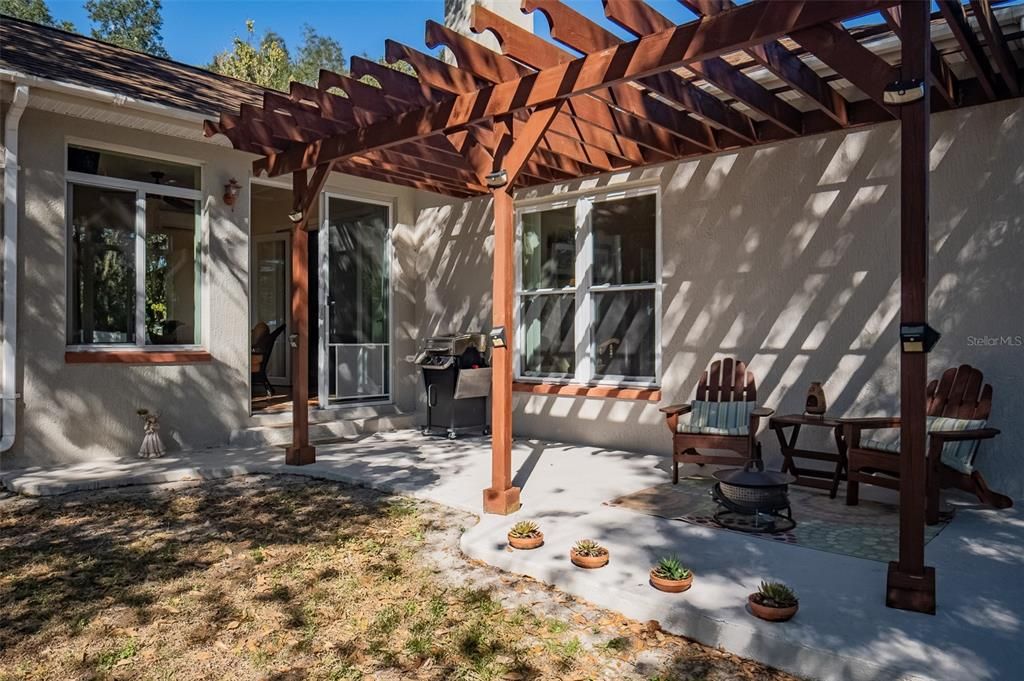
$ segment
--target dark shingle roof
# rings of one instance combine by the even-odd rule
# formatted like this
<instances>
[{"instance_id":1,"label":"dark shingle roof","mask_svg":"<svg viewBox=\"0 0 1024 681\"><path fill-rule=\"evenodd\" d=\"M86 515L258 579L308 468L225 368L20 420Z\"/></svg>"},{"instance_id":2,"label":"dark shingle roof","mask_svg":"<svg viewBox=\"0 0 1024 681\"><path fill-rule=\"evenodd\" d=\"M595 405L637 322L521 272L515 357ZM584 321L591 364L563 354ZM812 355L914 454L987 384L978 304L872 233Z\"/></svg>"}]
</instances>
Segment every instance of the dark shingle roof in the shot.
<instances>
[{"instance_id":1,"label":"dark shingle roof","mask_svg":"<svg viewBox=\"0 0 1024 681\"><path fill-rule=\"evenodd\" d=\"M171 60L155 57L90 38L0 14L0 67L47 79L97 88L137 99L204 114L216 114L223 110L236 109L243 103L261 105L265 88Z\"/></svg>"}]
</instances>

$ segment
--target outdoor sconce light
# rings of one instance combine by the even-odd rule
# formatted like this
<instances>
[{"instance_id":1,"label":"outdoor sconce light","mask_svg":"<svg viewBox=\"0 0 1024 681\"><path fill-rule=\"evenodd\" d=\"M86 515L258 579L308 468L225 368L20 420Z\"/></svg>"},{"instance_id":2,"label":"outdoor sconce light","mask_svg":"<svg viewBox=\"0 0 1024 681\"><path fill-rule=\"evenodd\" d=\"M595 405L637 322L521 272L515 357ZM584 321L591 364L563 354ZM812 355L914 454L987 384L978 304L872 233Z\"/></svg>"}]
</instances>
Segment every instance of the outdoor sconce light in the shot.
<instances>
[{"instance_id":1,"label":"outdoor sconce light","mask_svg":"<svg viewBox=\"0 0 1024 681\"><path fill-rule=\"evenodd\" d=\"M938 341L941 335L939 332L927 324L923 323L912 323L910 324L901 324L900 329L900 338L902 351L906 353L929 353Z\"/></svg>"},{"instance_id":2,"label":"outdoor sconce light","mask_svg":"<svg viewBox=\"0 0 1024 681\"><path fill-rule=\"evenodd\" d=\"M224 191L223 200L226 205L233 207L240 193L241 186L235 178L231 178L224 186Z\"/></svg>"},{"instance_id":3,"label":"outdoor sconce light","mask_svg":"<svg viewBox=\"0 0 1024 681\"><path fill-rule=\"evenodd\" d=\"M494 189L498 189L504 187L508 182L508 174L505 169L501 169L486 175L485 180L487 187Z\"/></svg>"},{"instance_id":4,"label":"outdoor sconce light","mask_svg":"<svg viewBox=\"0 0 1024 681\"><path fill-rule=\"evenodd\" d=\"M924 85L922 81L915 79L904 81L895 81L886 85L883 94L883 100L886 104L893 105L903 105L912 103L921 100L924 96Z\"/></svg>"},{"instance_id":5,"label":"outdoor sconce light","mask_svg":"<svg viewBox=\"0 0 1024 681\"><path fill-rule=\"evenodd\" d=\"M297 224L301 222L303 218L303 212L300 210L295 210L288 213L288 218L292 223Z\"/></svg>"},{"instance_id":6,"label":"outdoor sconce light","mask_svg":"<svg viewBox=\"0 0 1024 681\"><path fill-rule=\"evenodd\" d=\"M505 327L500 326L492 329L488 334L493 348L505 348L507 345L505 331Z\"/></svg>"}]
</instances>

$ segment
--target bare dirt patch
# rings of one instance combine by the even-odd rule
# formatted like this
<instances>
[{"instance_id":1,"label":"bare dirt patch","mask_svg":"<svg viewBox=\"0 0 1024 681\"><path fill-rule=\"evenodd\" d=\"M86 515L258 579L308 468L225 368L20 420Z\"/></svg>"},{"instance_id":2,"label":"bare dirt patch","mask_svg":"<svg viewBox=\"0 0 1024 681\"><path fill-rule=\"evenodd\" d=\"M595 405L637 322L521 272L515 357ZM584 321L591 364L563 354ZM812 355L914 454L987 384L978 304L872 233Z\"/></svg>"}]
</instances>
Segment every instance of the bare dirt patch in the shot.
<instances>
[{"instance_id":1,"label":"bare dirt patch","mask_svg":"<svg viewBox=\"0 0 1024 681\"><path fill-rule=\"evenodd\" d=\"M457 549L458 536L475 518L452 509L335 483L283 476L257 476L226 481L81 494L49 499L4 499L0 508L0 679L381 679L495 680L556 679L662 680L675 679L784 680L791 676L657 630L656 624L633 622L539 583L466 560Z\"/></svg>"}]
</instances>

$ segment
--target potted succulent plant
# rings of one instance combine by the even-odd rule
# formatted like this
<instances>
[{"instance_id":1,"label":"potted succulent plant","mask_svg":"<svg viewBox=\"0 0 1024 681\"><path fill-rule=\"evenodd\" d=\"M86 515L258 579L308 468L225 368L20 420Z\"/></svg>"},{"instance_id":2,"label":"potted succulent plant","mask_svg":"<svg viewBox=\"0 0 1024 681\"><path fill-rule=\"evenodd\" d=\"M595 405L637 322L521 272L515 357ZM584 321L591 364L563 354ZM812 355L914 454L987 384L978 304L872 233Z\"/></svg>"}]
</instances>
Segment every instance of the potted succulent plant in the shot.
<instances>
[{"instance_id":1,"label":"potted succulent plant","mask_svg":"<svg viewBox=\"0 0 1024 681\"><path fill-rule=\"evenodd\" d=\"M650 570L650 582L653 587L661 591L671 593L680 593L686 591L692 586L693 574L691 570L682 564L680 560L674 556L662 557L657 564Z\"/></svg>"},{"instance_id":2,"label":"potted succulent plant","mask_svg":"<svg viewBox=\"0 0 1024 681\"><path fill-rule=\"evenodd\" d=\"M605 566L609 561L610 555L608 549L604 547L594 540L584 539L577 542L570 550L570 558L573 564L579 567L589 569L595 569Z\"/></svg>"},{"instance_id":3,"label":"potted succulent plant","mask_svg":"<svg viewBox=\"0 0 1024 681\"><path fill-rule=\"evenodd\" d=\"M749 595L748 602L752 613L762 619L775 622L787 621L795 615L798 609L798 599L791 588L780 582L762 581L758 591Z\"/></svg>"},{"instance_id":4,"label":"potted succulent plant","mask_svg":"<svg viewBox=\"0 0 1024 681\"><path fill-rule=\"evenodd\" d=\"M516 549L525 550L535 549L543 545L544 541L544 537L537 523L532 521L520 521L513 525L509 531L507 536L509 545Z\"/></svg>"}]
</instances>

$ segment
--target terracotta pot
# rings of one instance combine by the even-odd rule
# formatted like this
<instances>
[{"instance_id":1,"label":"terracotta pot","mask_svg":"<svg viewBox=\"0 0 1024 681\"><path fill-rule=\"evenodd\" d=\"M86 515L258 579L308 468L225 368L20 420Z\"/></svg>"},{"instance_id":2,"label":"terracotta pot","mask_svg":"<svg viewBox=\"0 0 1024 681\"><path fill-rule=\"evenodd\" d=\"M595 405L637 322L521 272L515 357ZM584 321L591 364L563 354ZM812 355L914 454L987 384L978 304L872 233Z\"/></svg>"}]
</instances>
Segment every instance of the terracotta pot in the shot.
<instances>
[{"instance_id":1,"label":"terracotta pot","mask_svg":"<svg viewBox=\"0 0 1024 681\"><path fill-rule=\"evenodd\" d=\"M587 569L596 569L604 566L609 562L610 556L608 552L600 556L579 556L574 550L570 550L570 558L573 564L579 567Z\"/></svg>"},{"instance_id":2,"label":"terracotta pot","mask_svg":"<svg viewBox=\"0 0 1024 681\"><path fill-rule=\"evenodd\" d=\"M544 541L543 533L539 533L535 536L529 537L514 537L510 535L507 537L509 545L513 548L521 550L530 550L535 549L543 545Z\"/></svg>"},{"instance_id":3,"label":"terracotta pot","mask_svg":"<svg viewBox=\"0 0 1024 681\"><path fill-rule=\"evenodd\" d=\"M655 569L650 570L650 584L655 588L661 591L669 593L680 593L686 591L691 587L693 579L693 574L691 570L688 577L682 580L674 580L663 578L657 575Z\"/></svg>"},{"instance_id":4,"label":"terracotta pot","mask_svg":"<svg viewBox=\"0 0 1024 681\"><path fill-rule=\"evenodd\" d=\"M748 602L751 612L757 617L767 621L777 622L788 621L795 615L798 610L799 604L783 608L771 607L760 604L755 599L756 594L750 594L748 597Z\"/></svg>"}]
</instances>

